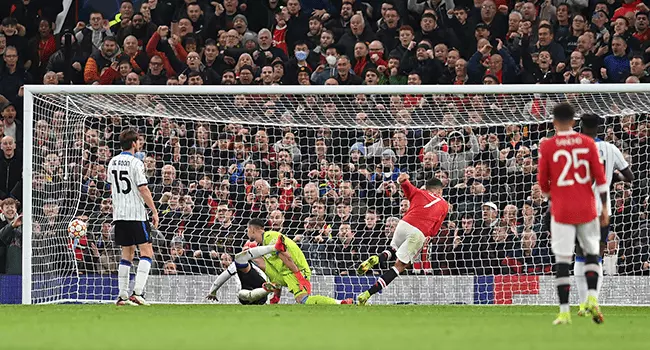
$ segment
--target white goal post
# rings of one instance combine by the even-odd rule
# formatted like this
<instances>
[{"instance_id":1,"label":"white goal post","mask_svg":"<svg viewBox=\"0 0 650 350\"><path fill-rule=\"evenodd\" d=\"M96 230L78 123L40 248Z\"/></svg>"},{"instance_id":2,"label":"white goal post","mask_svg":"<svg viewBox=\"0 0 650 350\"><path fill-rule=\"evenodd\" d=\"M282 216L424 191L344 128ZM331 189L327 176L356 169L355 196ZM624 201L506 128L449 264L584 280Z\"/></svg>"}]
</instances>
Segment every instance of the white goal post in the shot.
<instances>
[{"instance_id":1,"label":"white goal post","mask_svg":"<svg viewBox=\"0 0 650 350\"><path fill-rule=\"evenodd\" d=\"M616 181L612 186L612 232L604 261L605 277L601 302L616 305L650 305L650 228L648 142L650 130L650 84L564 84L560 85L296 86L24 86L23 197L23 253L22 304L77 302L110 302L117 296L116 279L117 248L111 244L109 191L105 184L105 160L120 152L116 137L126 127L138 128L146 143L142 153L162 223L154 239L155 261L146 292L149 300L161 303L201 303L222 267L245 243L245 222L252 217L264 217L271 227L298 241L312 267L314 292L339 298L353 297L374 282L378 275L355 276L354 270L363 259L387 247L396 221L407 207L394 180L399 172L408 172L416 185L433 175L443 179L451 211L439 235L430 240L412 269L374 299L375 303L462 304L556 304L548 230L543 220L548 205L535 190L536 153L540 140L552 134L551 113L554 104L568 100L579 113L596 113L604 119L600 137L619 146L638 178L631 184ZM71 246L65 228L76 217L88 221L88 234L79 246ZM236 303L236 277L219 292L220 302ZM284 293L283 302L293 300Z\"/></svg>"}]
</instances>

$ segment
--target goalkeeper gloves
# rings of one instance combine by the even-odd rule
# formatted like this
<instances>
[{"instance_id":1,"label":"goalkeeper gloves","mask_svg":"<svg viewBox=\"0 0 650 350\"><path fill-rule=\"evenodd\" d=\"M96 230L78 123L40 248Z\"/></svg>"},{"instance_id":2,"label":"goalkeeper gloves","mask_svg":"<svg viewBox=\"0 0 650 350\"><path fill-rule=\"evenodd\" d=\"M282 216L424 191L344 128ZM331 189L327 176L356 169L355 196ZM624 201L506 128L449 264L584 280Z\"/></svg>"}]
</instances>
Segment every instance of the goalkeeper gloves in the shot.
<instances>
[{"instance_id":1,"label":"goalkeeper gloves","mask_svg":"<svg viewBox=\"0 0 650 350\"><path fill-rule=\"evenodd\" d=\"M302 275L300 271L298 271L294 273L299 283L299 286L301 290L305 290L308 294L311 294L311 285L309 281Z\"/></svg>"},{"instance_id":2,"label":"goalkeeper gloves","mask_svg":"<svg viewBox=\"0 0 650 350\"><path fill-rule=\"evenodd\" d=\"M278 304L280 301L281 294L281 290L277 290L273 293L273 297L270 300L270 304Z\"/></svg>"}]
</instances>

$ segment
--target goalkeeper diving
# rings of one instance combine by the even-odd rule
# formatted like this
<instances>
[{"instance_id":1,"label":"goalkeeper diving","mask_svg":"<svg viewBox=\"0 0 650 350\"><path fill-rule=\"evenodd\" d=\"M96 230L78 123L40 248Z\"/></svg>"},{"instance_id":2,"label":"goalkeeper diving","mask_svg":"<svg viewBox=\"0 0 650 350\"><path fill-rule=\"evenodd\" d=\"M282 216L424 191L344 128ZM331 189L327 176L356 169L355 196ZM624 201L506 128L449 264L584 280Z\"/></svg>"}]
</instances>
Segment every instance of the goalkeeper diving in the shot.
<instances>
[{"instance_id":1,"label":"goalkeeper diving","mask_svg":"<svg viewBox=\"0 0 650 350\"><path fill-rule=\"evenodd\" d=\"M253 259L263 255L265 266L264 272L274 287L286 287L294 296L297 303L302 304L355 304L353 299L338 300L329 297L317 295L311 295L311 285L310 280L311 272L304 254L295 242L276 231L265 231L265 222L260 219L250 219L247 229L248 238L259 245L256 250L250 249L244 252L244 257L239 256L240 262L244 259Z\"/></svg>"},{"instance_id":2,"label":"goalkeeper diving","mask_svg":"<svg viewBox=\"0 0 650 350\"><path fill-rule=\"evenodd\" d=\"M237 295L240 303L244 305L262 305L266 304L269 294L274 293L274 296L270 300L271 305L279 303L281 288L270 282L264 272L265 263L261 256L278 251L275 245L263 246L258 247L256 242L249 241L243 246L243 251L235 255L235 259L215 280L206 298L209 300L217 300L217 291L232 277L237 275L241 285L241 289Z\"/></svg>"}]
</instances>

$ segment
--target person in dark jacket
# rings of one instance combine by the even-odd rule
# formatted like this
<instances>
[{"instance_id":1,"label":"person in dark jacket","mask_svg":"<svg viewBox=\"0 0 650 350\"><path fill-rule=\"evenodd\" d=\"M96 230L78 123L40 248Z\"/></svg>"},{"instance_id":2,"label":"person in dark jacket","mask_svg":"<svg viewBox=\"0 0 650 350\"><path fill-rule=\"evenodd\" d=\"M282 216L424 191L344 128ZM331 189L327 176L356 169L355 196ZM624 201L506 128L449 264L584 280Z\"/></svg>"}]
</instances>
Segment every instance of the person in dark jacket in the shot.
<instances>
[{"instance_id":1,"label":"person in dark jacket","mask_svg":"<svg viewBox=\"0 0 650 350\"><path fill-rule=\"evenodd\" d=\"M370 27L366 25L365 21L362 16L357 14L353 16L350 21L350 29L342 36L338 42L338 45L344 48L344 53L351 57L354 55L354 48L357 42L361 41L369 43L377 39L376 38L375 34L371 31Z\"/></svg>"},{"instance_id":2,"label":"person in dark jacket","mask_svg":"<svg viewBox=\"0 0 650 350\"><path fill-rule=\"evenodd\" d=\"M0 199L4 199L9 197L16 184L20 181L22 174L22 158L16 154L16 145L12 136L6 136L2 138L1 145L3 154L0 160Z\"/></svg>"},{"instance_id":3,"label":"person in dark jacket","mask_svg":"<svg viewBox=\"0 0 650 350\"><path fill-rule=\"evenodd\" d=\"M83 85L84 83L83 66L88 58L83 54L75 36L65 34L61 36L60 47L49 59L47 64L46 71L51 71L56 73L60 83L70 82L77 85ZM72 42L68 45L66 45L66 39Z\"/></svg>"},{"instance_id":4,"label":"person in dark jacket","mask_svg":"<svg viewBox=\"0 0 650 350\"><path fill-rule=\"evenodd\" d=\"M11 192L19 181L23 173L23 158L16 154L16 144L12 136L6 136L2 138L2 157L0 160L0 199L4 199L10 196Z\"/></svg>"},{"instance_id":5,"label":"person in dark jacket","mask_svg":"<svg viewBox=\"0 0 650 350\"><path fill-rule=\"evenodd\" d=\"M418 42L422 40L428 40L433 47L443 42L448 48L457 48L461 47L459 40L454 31L449 29L443 28L438 24L437 19L433 13L424 13L420 22L421 30L415 34L415 38Z\"/></svg>"},{"instance_id":6,"label":"person in dark jacket","mask_svg":"<svg viewBox=\"0 0 650 350\"><path fill-rule=\"evenodd\" d=\"M17 106L22 106L22 99L21 86L32 83L32 76L20 65L18 63L20 59L18 51L15 47L7 46L4 54L5 68L0 74L0 95L2 95Z\"/></svg>"},{"instance_id":7,"label":"person in dark jacket","mask_svg":"<svg viewBox=\"0 0 650 350\"><path fill-rule=\"evenodd\" d=\"M429 84L436 83L436 79L442 76L444 68L442 62L432 57L430 53L432 49L428 43L424 42L420 43L416 47L415 42L411 42L408 49L404 54L400 63L400 71L404 74L408 74L414 71L418 73L422 79L422 84Z\"/></svg>"},{"instance_id":8,"label":"person in dark jacket","mask_svg":"<svg viewBox=\"0 0 650 350\"><path fill-rule=\"evenodd\" d=\"M8 102L0 106L0 115L3 120L1 121L4 132L4 136L9 136L13 137L14 141L19 144L19 149L22 145L23 135L23 131L22 122L17 119L18 114L14 104Z\"/></svg>"},{"instance_id":9,"label":"person in dark jacket","mask_svg":"<svg viewBox=\"0 0 650 350\"><path fill-rule=\"evenodd\" d=\"M141 85L166 85L168 77L167 73L163 67L163 58L157 55L150 58L149 65L149 69L147 73L141 78Z\"/></svg>"},{"instance_id":10,"label":"person in dark jacket","mask_svg":"<svg viewBox=\"0 0 650 350\"><path fill-rule=\"evenodd\" d=\"M17 275L22 273L22 250L21 246L22 238L22 215L18 215L18 203L12 198L8 198L2 202L2 214L0 214L0 274L6 274Z\"/></svg>"}]
</instances>

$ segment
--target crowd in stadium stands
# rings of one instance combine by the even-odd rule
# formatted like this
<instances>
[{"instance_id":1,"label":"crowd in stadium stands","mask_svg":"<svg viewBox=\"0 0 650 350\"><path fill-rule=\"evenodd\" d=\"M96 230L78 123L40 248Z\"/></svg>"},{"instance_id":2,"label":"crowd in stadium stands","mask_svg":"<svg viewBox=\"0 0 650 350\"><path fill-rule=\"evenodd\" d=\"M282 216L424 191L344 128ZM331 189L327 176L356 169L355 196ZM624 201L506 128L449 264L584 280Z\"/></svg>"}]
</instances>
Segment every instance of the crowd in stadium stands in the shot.
<instances>
[{"instance_id":1,"label":"crowd in stadium stands","mask_svg":"<svg viewBox=\"0 0 650 350\"><path fill-rule=\"evenodd\" d=\"M395 181L399 172L408 172L418 187L431 175L442 179L451 210L442 231L428 243L411 273L448 274L549 274L552 265L546 216L548 203L535 183L538 142L552 134L552 126L543 122L472 128L458 125L479 125L500 105L502 97L358 96L351 101L291 100L277 96L235 96L231 111L243 107L262 115L301 106L326 119L352 113L361 127L348 129L245 126L152 117L124 117L104 110L75 131L74 140L66 139L65 113L56 110L35 123L34 218L35 265L44 271L73 267L67 257L73 254L82 273L115 273L120 250L112 241L110 190L106 181L106 163L118 150L117 136L127 127L137 127L145 141L142 157L162 222L154 238L156 274L217 273L244 244L246 221L252 217L268 218L268 228L281 231L299 243L317 274L351 274L359 263L387 245L399 219L409 206ZM122 0L118 13L95 13L54 35L53 16L62 9L61 1L13 0L0 5L0 106L3 157L0 166L1 227L0 232L0 273L20 273L21 222L17 215L22 197L22 101L24 84L236 85L515 84L548 84L649 83L650 35L648 1L634 0L564 1L442 0ZM638 180L632 184L614 183L612 190L612 230L606 252L605 267L607 274L647 274L650 270L648 167L649 118L622 110L620 116L608 119L602 137L618 146L627 157ZM441 124L428 129L407 128L391 130L367 127L378 114L406 125L412 117L440 104L451 105ZM65 232L66 220L79 215L89 222L89 233L73 249ZM528 120L544 119L555 99L532 96L525 106ZM143 97L146 106L164 111L166 102Z\"/></svg>"}]
</instances>

